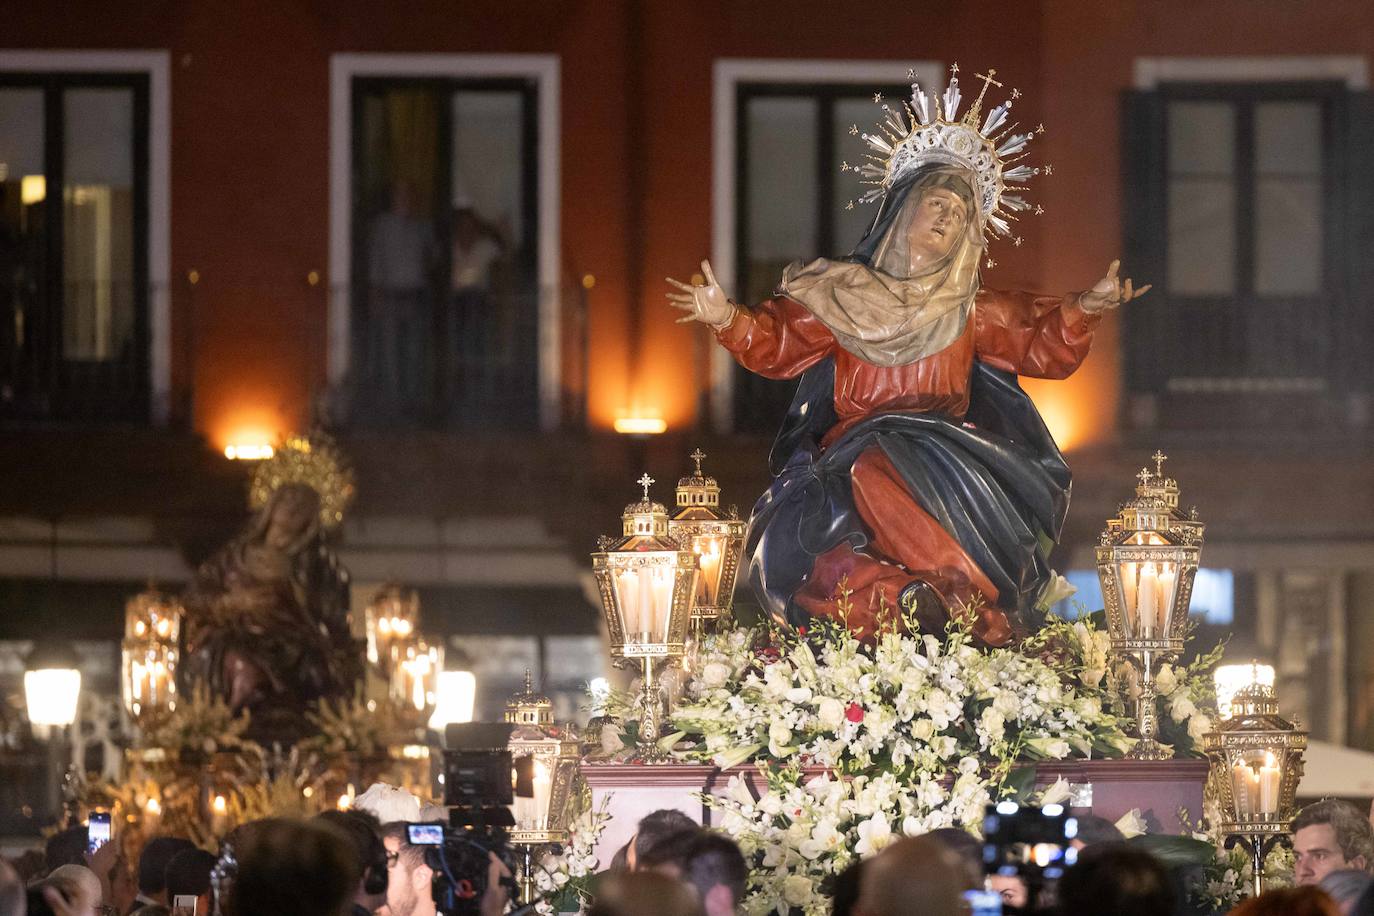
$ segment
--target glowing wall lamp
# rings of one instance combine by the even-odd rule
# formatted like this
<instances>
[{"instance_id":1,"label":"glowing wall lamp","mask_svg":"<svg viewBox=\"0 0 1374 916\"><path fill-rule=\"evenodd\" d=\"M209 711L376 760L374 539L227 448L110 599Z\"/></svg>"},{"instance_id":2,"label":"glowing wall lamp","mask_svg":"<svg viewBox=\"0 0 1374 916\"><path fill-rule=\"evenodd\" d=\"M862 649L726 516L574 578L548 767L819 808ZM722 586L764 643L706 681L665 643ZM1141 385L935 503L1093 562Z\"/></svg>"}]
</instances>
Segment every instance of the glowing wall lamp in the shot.
<instances>
[{"instance_id":1,"label":"glowing wall lamp","mask_svg":"<svg viewBox=\"0 0 1374 916\"><path fill-rule=\"evenodd\" d=\"M438 676L438 684L435 710L428 723L430 728L443 734L448 724L471 722L474 714L476 681L474 673L469 671L441 671Z\"/></svg>"},{"instance_id":2,"label":"glowing wall lamp","mask_svg":"<svg viewBox=\"0 0 1374 916\"><path fill-rule=\"evenodd\" d=\"M46 179L44 175L26 175L21 178L21 201L23 205L30 206L44 201L46 197Z\"/></svg>"},{"instance_id":3,"label":"glowing wall lamp","mask_svg":"<svg viewBox=\"0 0 1374 916\"><path fill-rule=\"evenodd\" d=\"M28 717L31 724L45 733L54 728L64 728L73 724L76 718L81 682L79 658L71 646L63 643L40 643L33 648L27 659L24 679L25 695Z\"/></svg>"},{"instance_id":4,"label":"glowing wall lamp","mask_svg":"<svg viewBox=\"0 0 1374 916\"><path fill-rule=\"evenodd\" d=\"M240 441L226 445L224 452L226 457L231 460L259 461L269 459L275 454L274 446L264 441Z\"/></svg>"},{"instance_id":5,"label":"glowing wall lamp","mask_svg":"<svg viewBox=\"0 0 1374 916\"><path fill-rule=\"evenodd\" d=\"M624 435L639 436L657 435L665 432L667 428L666 421L660 417L648 416L636 414L626 414L618 417L614 422L614 428L616 432Z\"/></svg>"}]
</instances>

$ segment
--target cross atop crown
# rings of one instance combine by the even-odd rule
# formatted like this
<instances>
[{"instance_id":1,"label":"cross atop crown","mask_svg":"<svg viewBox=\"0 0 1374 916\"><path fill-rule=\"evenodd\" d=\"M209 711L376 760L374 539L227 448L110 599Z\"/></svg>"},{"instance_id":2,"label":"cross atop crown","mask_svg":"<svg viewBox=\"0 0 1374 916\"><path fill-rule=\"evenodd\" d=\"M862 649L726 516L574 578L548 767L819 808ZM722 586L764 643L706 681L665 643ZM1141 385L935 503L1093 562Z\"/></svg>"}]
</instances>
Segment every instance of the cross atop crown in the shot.
<instances>
[{"instance_id":1,"label":"cross atop crown","mask_svg":"<svg viewBox=\"0 0 1374 916\"><path fill-rule=\"evenodd\" d=\"M981 112L981 104L990 85L1000 88L1004 85L992 78L997 74L996 69L990 68L986 74L975 74L974 78L984 81L979 94L963 119L965 123L976 126Z\"/></svg>"},{"instance_id":2,"label":"cross atop crown","mask_svg":"<svg viewBox=\"0 0 1374 916\"><path fill-rule=\"evenodd\" d=\"M702 476L702 461L707 455L700 448L696 448L689 456L696 464L695 472L698 477Z\"/></svg>"},{"instance_id":3,"label":"cross atop crown","mask_svg":"<svg viewBox=\"0 0 1374 916\"><path fill-rule=\"evenodd\" d=\"M649 501L649 487L656 481L645 472L636 482L644 489L644 500Z\"/></svg>"},{"instance_id":4,"label":"cross atop crown","mask_svg":"<svg viewBox=\"0 0 1374 916\"><path fill-rule=\"evenodd\" d=\"M1153 476L1148 468L1143 468L1135 475L1140 482L1141 487L1147 487Z\"/></svg>"}]
</instances>

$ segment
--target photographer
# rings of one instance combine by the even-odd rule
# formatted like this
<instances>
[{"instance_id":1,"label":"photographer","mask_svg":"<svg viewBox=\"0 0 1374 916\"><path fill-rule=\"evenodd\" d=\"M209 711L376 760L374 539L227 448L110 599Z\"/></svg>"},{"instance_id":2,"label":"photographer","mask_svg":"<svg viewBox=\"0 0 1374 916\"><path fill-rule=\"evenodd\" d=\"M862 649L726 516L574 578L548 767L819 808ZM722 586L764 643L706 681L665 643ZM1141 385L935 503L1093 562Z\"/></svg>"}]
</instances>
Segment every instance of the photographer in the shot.
<instances>
[{"instance_id":1,"label":"photographer","mask_svg":"<svg viewBox=\"0 0 1374 916\"><path fill-rule=\"evenodd\" d=\"M386 892L386 906L390 916L438 916L434 893L434 871L426 862L427 847L410 843L408 835L409 824L405 822L394 822L383 826L382 835L388 862L388 886ZM501 916L505 911L509 896L503 882L511 877L510 871L493 855L489 855L485 891L480 902L481 916Z\"/></svg>"}]
</instances>

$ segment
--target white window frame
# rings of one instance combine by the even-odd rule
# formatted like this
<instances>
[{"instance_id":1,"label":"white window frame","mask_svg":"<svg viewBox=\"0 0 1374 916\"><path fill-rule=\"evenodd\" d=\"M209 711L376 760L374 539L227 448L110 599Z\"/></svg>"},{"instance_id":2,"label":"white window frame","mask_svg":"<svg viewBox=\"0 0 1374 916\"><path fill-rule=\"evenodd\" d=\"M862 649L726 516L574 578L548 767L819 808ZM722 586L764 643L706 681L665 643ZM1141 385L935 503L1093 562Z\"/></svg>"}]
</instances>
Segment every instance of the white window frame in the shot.
<instances>
[{"instance_id":1,"label":"white window frame","mask_svg":"<svg viewBox=\"0 0 1374 916\"><path fill-rule=\"evenodd\" d=\"M171 400L170 200L170 50L58 50L54 51L0 50L0 71L36 73L73 72L144 73L149 77L148 168L148 242L147 259L149 326L149 418L154 425L164 425L169 421Z\"/></svg>"},{"instance_id":2,"label":"white window frame","mask_svg":"<svg viewBox=\"0 0 1374 916\"><path fill-rule=\"evenodd\" d=\"M882 85L908 81L906 74L911 70L923 88L943 89L944 65L939 61L763 59L741 59L721 58L713 64L713 163L712 196L713 210L711 260L716 275L732 284L736 275L736 220L739 203L736 199L736 109L737 87L740 83L804 83ZM733 431L734 359L719 346L711 348L709 385L712 425L717 433L727 434Z\"/></svg>"},{"instance_id":3,"label":"white window frame","mask_svg":"<svg viewBox=\"0 0 1374 916\"><path fill-rule=\"evenodd\" d=\"M1369 89L1368 63L1364 57L1351 55L1314 55L1308 56L1202 57L1140 57L1135 59L1133 70L1134 89L1154 90L1162 83L1185 82L1220 83L1341 81L1353 92Z\"/></svg>"},{"instance_id":4,"label":"white window frame","mask_svg":"<svg viewBox=\"0 0 1374 916\"><path fill-rule=\"evenodd\" d=\"M343 53L330 56L330 159L329 266L330 290L328 314L327 375L330 385L340 385L345 379L351 361L352 219L352 90L354 77L440 77L453 78L512 77L534 79L538 92L538 279L540 291L538 313L538 389L540 425L545 431L557 428L560 418L560 190L560 61L557 55L393 54Z\"/></svg>"}]
</instances>

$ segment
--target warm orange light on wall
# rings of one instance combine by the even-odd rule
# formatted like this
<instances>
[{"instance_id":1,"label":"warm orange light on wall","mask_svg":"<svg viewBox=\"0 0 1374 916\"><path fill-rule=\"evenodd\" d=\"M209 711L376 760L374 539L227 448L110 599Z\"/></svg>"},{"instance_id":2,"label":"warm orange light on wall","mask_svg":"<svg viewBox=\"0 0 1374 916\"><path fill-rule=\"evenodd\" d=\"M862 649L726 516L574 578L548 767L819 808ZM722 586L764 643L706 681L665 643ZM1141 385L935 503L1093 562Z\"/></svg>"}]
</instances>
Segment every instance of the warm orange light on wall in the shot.
<instances>
[{"instance_id":1,"label":"warm orange light on wall","mask_svg":"<svg viewBox=\"0 0 1374 916\"><path fill-rule=\"evenodd\" d=\"M1092 432L1093 406L1083 393L1072 389L1077 387L1061 381L1048 381L1021 379L1022 385L1031 397L1060 449L1065 452L1095 440Z\"/></svg>"},{"instance_id":2,"label":"warm orange light on wall","mask_svg":"<svg viewBox=\"0 0 1374 916\"><path fill-rule=\"evenodd\" d=\"M614 423L614 428L617 433L628 435L655 435L664 433L667 428L666 421L654 411L633 410L635 411L619 411Z\"/></svg>"},{"instance_id":3,"label":"warm orange light on wall","mask_svg":"<svg viewBox=\"0 0 1374 916\"><path fill-rule=\"evenodd\" d=\"M226 457L232 460L264 460L272 457L276 451L270 443L262 442L247 441L234 443L225 446L224 452Z\"/></svg>"}]
</instances>

